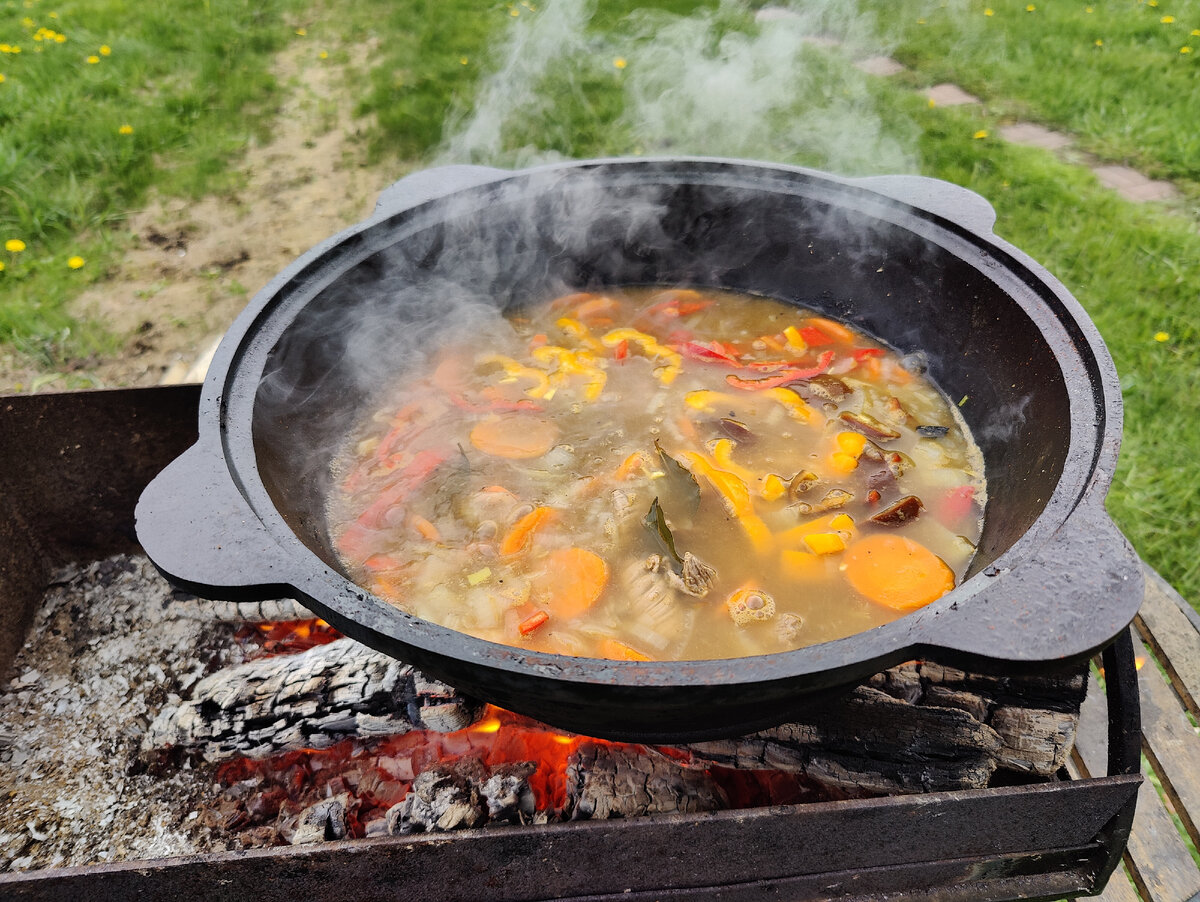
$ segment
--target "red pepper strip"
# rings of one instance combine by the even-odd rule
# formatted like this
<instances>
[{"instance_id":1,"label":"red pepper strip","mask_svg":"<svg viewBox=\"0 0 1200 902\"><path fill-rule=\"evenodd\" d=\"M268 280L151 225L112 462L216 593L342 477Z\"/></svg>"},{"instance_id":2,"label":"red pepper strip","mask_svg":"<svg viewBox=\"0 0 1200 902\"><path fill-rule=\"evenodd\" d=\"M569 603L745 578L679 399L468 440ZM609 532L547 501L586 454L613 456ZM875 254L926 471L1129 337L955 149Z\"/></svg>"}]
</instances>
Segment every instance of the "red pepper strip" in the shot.
<instances>
[{"instance_id":1,"label":"red pepper strip","mask_svg":"<svg viewBox=\"0 0 1200 902\"><path fill-rule=\"evenodd\" d=\"M705 343L693 341L687 341L677 345L672 345L673 349L690 359L708 362L718 362L738 368L744 366L735 356L730 354L728 348L715 341Z\"/></svg>"},{"instance_id":2,"label":"red pepper strip","mask_svg":"<svg viewBox=\"0 0 1200 902\"><path fill-rule=\"evenodd\" d=\"M614 349L614 359L623 360L628 357L628 340L626 339L619 342Z\"/></svg>"},{"instance_id":3,"label":"red pepper strip","mask_svg":"<svg viewBox=\"0 0 1200 902\"><path fill-rule=\"evenodd\" d=\"M812 347L832 344L836 341L820 329L814 326L806 326L799 330L800 336L809 347Z\"/></svg>"},{"instance_id":4,"label":"red pepper strip","mask_svg":"<svg viewBox=\"0 0 1200 902\"><path fill-rule=\"evenodd\" d=\"M938 518L946 527L952 527L965 517L973 507L976 490L975 486L969 485L961 485L947 492L938 509Z\"/></svg>"},{"instance_id":5,"label":"red pepper strip","mask_svg":"<svg viewBox=\"0 0 1200 902\"><path fill-rule=\"evenodd\" d=\"M886 352L882 349L878 348L866 348L853 351L853 356L856 361L862 361L865 359L873 357L884 357Z\"/></svg>"},{"instance_id":6,"label":"red pepper strip","mask_svg":"<svg viewBox=\"0 0 1200 902\"><path fill-rule=\"evenodd\" d=\"M457 393L447 392L447 397L456 407L472 413L480 413L504 411L541 411L545 408L529 399L521 399L514 401L502 399L493 399L484 404L478 404Z\"/></svg>"},{"instance_id":7,"label":"red pepper strip","mask_svg":"<svg viewBox=\"0 0 1200 902\"><path fill-rule=\"evenodd\" d=\"M519 633L523 636L528 635L550 620L547 612L539 610L529 617L522 621L518 626Z\"/></svg>"},{"instance_id":8,"label":"red pepper strip","mask_svg":"<svg viewBox=\"0 0 1200 902\"><path fill-rule=\"evenodd\" d=\"M712 300L696 301L689 301L673 298L651 306L642 313L640 317L655 318L661 317L674 318L691 314L707 308L713 304Z\"/></svg>"},{"instance_id":9,"label":"red pepper strip","mask_svg":"<svg viewBox=\"0 0 1200 902\"><path fill-rule=\"evenodd\" d=\"M786 369L793 369L802 368L801 361L771 361L751 362L744 364L745 367L756 372L769 373L780 371Z\"/></svg>"},{"instance_id":10,"label":"red pepper strip","mask_svg":"<svg viewBox=\"0 0 1200 902\"><path fill-rule=\"evenodd\" d=\"M392 419L392 427L381 440L376 450L376 459L381 462L387 458L409 427L414 414L418 413L421 409L420 403L414 402L402 408Z\"/></svg>"},{"instance_id":11,"label":"red pepper strip","mask_svg":"<svg viewBox=\"0 0 1200 902\"><path fill-rule=\"evenodd\" d=\"M819 358L816 366L808 369L789 369L773 377L757 380L745 380L733 374L726 375L727 383L736 388L752 391L761 390L777 387L802 379L810 378L825 372L829 369L835 355L834 351L830 350L822 353Z\"/></svg>"},{"instance_id":12,"label":"red pepper strip","mask_svg":"<svg viewBox=\"0 0 1200 902\"><path fill-rule=\"evenodd\" d=\"M379 528L384 514L403 500L428 478L447 457L447 453L423 450L416 454L411 462L399 472L393 483L374 500L357 519L357 524L368 529Z\"/></svg>"}]
</instances>

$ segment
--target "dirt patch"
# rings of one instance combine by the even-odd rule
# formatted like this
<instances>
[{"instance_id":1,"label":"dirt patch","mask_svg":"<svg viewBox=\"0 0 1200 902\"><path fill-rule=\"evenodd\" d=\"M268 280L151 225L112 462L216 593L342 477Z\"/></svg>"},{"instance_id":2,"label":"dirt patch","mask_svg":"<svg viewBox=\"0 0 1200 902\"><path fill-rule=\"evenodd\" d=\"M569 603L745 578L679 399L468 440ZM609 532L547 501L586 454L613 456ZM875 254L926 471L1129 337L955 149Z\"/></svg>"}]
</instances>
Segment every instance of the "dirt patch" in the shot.
<instances>
[{"instance_id":1,"label":"dirt patch","mask_svg":"<svg viewBox=\"0 0 1200 902\"><path fill-rule=\"evenodd\" d=\"M281 55L276 64L276 78L290 89L268 145L250 147L239 166L245 185L233 196L209 197L197 202L178 199L155 200L129 220L129 229L138 237L113 276L82 294L72 305L73 315L100 320L112 332L125 338L121 352L113 358L92 362L80 373L105 386L147 385L182 379L215 343L257 290L304 251L370 214L379 191L405 172L399 165L367 167L360 137L364 124L351 116L355 100L346 84L345 69L329 60L320 60L314 44L299 41ZM355 48L365 59L370 47Z\"/></svg>"}]
</instances>

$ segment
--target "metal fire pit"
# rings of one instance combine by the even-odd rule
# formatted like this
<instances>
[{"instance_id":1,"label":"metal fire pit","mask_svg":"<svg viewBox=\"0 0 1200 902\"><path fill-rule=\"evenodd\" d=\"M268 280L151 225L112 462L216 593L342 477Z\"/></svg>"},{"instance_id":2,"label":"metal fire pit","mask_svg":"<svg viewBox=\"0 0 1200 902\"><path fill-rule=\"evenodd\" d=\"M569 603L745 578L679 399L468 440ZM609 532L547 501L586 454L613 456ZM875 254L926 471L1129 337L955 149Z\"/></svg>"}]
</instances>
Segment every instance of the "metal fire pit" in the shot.
<instances>
[{"instance_id":1,"label":"metal fire pit","mask_svg":"<svg viewBox=\"0 0 1200 902\"><path fill-rule=\"evenodd\" d=\"M1128 632L1104 653L1109 716L1109 776L1025 786L691 815L463 831L455 834L361 840L0 875L0 898L16 900L126 900L135 898L270 902L320 897L335 887L350 887L359 902L382 900L603 900L706 899L736 902L853 898L998 900L1019 898L1047 900L1098 892L1121 859L1141 779L1137 684ZM149 477L195 440L198 389L185 387L0 398L0 664L0 676L8 677L12 659L54 568L135 549L132 514L138 493Z\"/></svg>"}]
</instances>

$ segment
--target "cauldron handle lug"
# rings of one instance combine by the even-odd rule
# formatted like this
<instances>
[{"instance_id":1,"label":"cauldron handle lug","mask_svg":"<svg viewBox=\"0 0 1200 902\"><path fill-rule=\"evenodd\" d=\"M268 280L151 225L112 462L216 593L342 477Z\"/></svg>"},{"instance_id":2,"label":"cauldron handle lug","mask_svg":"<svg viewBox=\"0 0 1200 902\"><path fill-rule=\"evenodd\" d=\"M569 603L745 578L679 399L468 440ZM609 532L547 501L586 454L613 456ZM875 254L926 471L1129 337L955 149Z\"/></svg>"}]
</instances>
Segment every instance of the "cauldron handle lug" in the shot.
<instances>
[{"instance_id":1,"label":"cauldron handle lug","mask_svg":"<svg viewBox=\"0 0 1200 902\"><path fill-rule=\"evenodd\" d=\"M975 192L950 182L921 176L901 175L887 175L850 179L850 183L936 215L959 225L978 235L986 235L992 233L996 220L996 212L987 200Z\"/></svg>"},{"instance_id":2,"label":"cauldron handle lug","mask_svg":"<svg viewBox=\"0 0 1200 902\"><path fill-rule=\"evenodd\" d=\"M1132 621L1144 597L1144 575L1138 556L1095 496L1074 509L1064 524L1025 559L1007 570L1003 558L974 577L983 587L959 602L956 612L931 612L914 629L920 643L928 648L947 651L962 662L983 659L1010 664L1067 662L1085 659L1104 648Z\"/></svg>"},{"instance_id":3,"label":"cauldron handle lug","mask_svg":"<svg viewBox=\"0 0 1200 902\"><path fill-rule=\"evenodd\" d=\"M404 210L458 191L495 181L511 175L511 171L490 167L467 165L452 165L414 172L381 191L376 204L374 217L381 218L393 215Z\"/></svg>"},{"instance_id":4,"label":"cauldron handle lug","mask_svg":"<svg viewBox=\"0 0 1200 902\"><path fill-rule=\"evenodd\" d=\"M295 596L295 590L275 575L287 573L288 564L283 548L273 539L233 481L219 446L211 447L203 438L161 471L142 492L135 510L135 527L139 542L154 565L172 584L201 597L235 601L251 601Z\"/></svg>"}]
</instances>

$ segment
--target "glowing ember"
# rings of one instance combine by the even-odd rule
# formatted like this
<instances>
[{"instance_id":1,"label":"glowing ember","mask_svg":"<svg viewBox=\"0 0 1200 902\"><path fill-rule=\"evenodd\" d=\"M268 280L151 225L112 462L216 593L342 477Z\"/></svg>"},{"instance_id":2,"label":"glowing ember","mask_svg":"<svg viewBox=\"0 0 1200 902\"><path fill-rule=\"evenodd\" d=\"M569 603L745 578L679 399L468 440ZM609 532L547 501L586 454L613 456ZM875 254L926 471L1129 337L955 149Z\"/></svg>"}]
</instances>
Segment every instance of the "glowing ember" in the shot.
<instances>
[{"instance_id":1,"label":"glowing ember","mask_svg":"<svg viewBox=\"0 0 1200 902\"><path fill-rule=\"evenodd\" d=\"M263 651L250 657L262 657L300 652L316 646L329 643L341 637L341 633L323 620L315 618L306 620L267 622L247 625L241 628L236 635L237 639L245 644L256 645Z\"/></svg>"}]
</instances>

